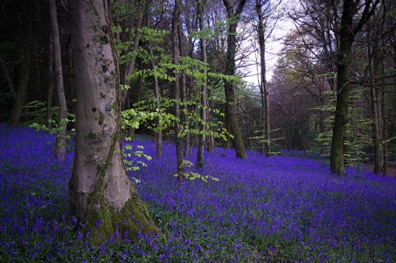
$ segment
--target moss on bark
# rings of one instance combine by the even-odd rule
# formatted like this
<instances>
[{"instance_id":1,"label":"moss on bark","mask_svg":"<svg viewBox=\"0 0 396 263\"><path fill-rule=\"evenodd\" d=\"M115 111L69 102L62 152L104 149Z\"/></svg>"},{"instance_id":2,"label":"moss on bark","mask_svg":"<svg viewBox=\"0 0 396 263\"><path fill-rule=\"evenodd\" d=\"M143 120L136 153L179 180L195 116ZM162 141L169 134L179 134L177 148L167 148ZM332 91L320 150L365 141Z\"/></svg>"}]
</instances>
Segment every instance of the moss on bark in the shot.
<instances>
[{"instance_id":1,"label":"moss on bark","mask_svg":"<svg viewBox=\"0 0 396 263\"><path fill-rule=\"evenodd\" d=\"M117 211L109 204L105 200L104 196L92 196L91 200L96 200L95 204L91 204L86 218L82 221L86 223L80 230L84 235L88 233L88 238L93 244L97 245L112 239L119 241L125 240L127 238L132 242L136 242L138 239L140 234L142 233L155 236L161 232L151 220L146 206L135 191L131 190L131 198L126 202L121 210Z\"/></svg>"}]
</instances>

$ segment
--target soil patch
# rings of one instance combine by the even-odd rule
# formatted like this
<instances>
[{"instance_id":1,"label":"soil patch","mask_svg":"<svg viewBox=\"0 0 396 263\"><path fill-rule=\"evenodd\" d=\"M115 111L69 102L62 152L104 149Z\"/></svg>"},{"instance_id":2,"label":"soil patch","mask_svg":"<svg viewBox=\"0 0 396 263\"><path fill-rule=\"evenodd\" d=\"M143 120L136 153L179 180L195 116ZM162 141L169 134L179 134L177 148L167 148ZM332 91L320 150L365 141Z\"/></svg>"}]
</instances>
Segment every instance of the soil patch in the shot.
<instances>
[{"instance_id":1,"label":"soil patch","mask_svg":"<svg viewBox=\"0 0 396 263\"><path fill-rule=\"evenodd\" d=\"M396 166L388 166L387 169L387 176L396 177ZM367 169L372 172L374 168L374 164L369 163L364 165L366 169Z\"/></svg>"}]
</instances>

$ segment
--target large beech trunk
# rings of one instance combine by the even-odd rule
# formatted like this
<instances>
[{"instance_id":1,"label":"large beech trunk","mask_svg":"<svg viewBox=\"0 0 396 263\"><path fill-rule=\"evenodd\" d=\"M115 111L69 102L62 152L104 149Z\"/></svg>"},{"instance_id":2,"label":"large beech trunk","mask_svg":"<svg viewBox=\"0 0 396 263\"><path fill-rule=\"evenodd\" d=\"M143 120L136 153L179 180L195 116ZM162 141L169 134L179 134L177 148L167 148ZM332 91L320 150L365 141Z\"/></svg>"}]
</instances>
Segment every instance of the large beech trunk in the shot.
<instances>
[{"instance_id":1,"label":"large beech trunk","mask_svg":"<svg viewBox=\"0 0 396 263\"><path fill-rule=\"evenodd\" d=\"M122 161L120 129L119 74L115 57L115 52L112 40L109 9L110 10L109 2L105 0L94 0L88 1L70 0L70 8L72 43L77 101L76 146L75 158L72 177L69 183L72 213L76 216L81 223L79 229L83 233L89 232L90 239L95 243L102 243L117 234L123 235L127 234L130 240L135 241L139 233L158 233L158 230L151 220L145 205L140 198L125 169Z\"/></svg>"}]
</instances>

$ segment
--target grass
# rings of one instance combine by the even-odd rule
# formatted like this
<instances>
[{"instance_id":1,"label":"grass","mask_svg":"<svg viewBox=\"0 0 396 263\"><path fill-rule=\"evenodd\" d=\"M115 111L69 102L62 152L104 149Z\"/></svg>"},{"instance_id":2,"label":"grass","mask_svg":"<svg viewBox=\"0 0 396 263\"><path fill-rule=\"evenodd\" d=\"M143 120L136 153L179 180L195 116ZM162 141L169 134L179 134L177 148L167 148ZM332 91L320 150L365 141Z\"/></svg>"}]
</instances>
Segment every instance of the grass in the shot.
<instances>
[{"instance_id":1,"label":"grass","mask_svg":"<svg viewBox=\"0 0 396 263\"><path fill-rule=\"evenodd\" d=\"M147 203L150 213L164 235L160 240L143 236L138 244L108 242L100 247L92 247L81 234L74 231L75 220L68 215L68 182L72 170L73 151L68 152L65 163L58 163L53 157L52 150L54 136L27 128L12 129L0 124L0 262L360 262L396 262L396 179L374 175L368 172L359 173L350 167L347 177L340 177L329 174L327 166L319 161L305 158L274 156L268 159L257 153L248 152L248 160L238 160L232 150L216 149L214 153L205 154L205 168L194 172L219 178L219 182L211 180L205 182L198 180L180 182L173 177L175 170L175 150L173 144L164 144L164 156L159 158L155 157L155 145L148 140L135 141L133 145L143 145L145 153L151 155L154 159L130 175L140 180L137 187L142 199ZM196 150L188 160L194 162Z\"/></svg>"}]
</instances>

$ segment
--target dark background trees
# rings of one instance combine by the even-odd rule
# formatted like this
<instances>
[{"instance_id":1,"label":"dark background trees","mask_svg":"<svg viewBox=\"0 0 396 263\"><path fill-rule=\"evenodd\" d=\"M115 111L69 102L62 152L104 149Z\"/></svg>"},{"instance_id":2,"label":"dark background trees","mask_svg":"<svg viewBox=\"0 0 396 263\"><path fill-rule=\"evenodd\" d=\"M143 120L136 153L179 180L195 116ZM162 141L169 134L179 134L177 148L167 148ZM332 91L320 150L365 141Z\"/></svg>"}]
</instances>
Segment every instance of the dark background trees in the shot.
<instances>
[{"instance_id":1,"label":"dark background trees","mask_svg":"<svg viewBox=\"0 0 396 263\"><path fill-rule=\"evenodd\" d=\"M179 141L184 155L191 154L189 148L200 145L200 157L203 149L210 150L214 144L221 146L225 143L220 137L231 137L238 157L244 157L244 149L270 148L262 142L268 142L275 153L281 148L298 149L329 159L333 143L333 158L337 148L337 159L332 159L332 172L343 173L343 165L351 165L367 160L373 161L375 173L384 173L395 157L395 80L395 4L391 1L349 1L340 1L300 0L298 11L288 11L289 17L296 27L282 39L283 47L271 79L262 78L261 85L248 85L242 81L245 72L254 72L254 67L248 67L249 49L242 43L250 36L257 36L248 27L260 20L260 11L249 8L255 6L266 12L265 1L180 1L176 36L171 34L175 3L171 1L120 1L113 1L111 20L119 59L120 83L131 88L121 91L123 110L135 109L140 119L140 126L129 130L128 134L143 133L156 138L160 156L161 139ZM55 74L50 43L50 30L49 3L45 1L20 1L2 0L0 17L0 94L1 120L14 126L31 122L34 110L26 104L33 101L43 101L48 108L48 120L58 114L59 99L54 96ZM69 1L56 1L62 66L67 107L70 113L76 113L73 65L71 58ZM348 61L342 64L343 43L348 40ZM333 124L338 123L342 114L342 137L338 136ZM343 11L355 7L349 20L342 18ZM343 105L348 107L348 111L340 110L341 97L347 90ZM174 47L179 50L179 64L174 63ZM264 118L268 118L271 129L263 129ZM264 59L265 64L272 68L275 62ZM180 89L180 98L174 96L177 85ZM260 36L264 46L271 39ZM180 102L180 117L174 104ZM347 75L343 81L340 66ZM344 26L355 30L345 32ZM198 157L199 166L205 163ZM75 124L68 122L68 130Z\"/></svg>"}]
</instances>

